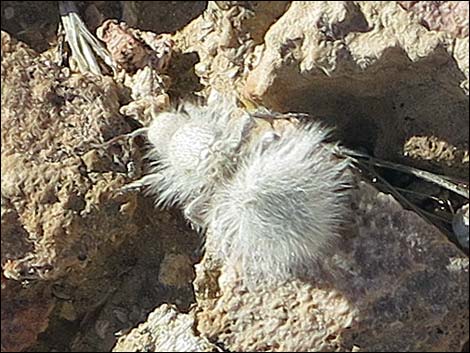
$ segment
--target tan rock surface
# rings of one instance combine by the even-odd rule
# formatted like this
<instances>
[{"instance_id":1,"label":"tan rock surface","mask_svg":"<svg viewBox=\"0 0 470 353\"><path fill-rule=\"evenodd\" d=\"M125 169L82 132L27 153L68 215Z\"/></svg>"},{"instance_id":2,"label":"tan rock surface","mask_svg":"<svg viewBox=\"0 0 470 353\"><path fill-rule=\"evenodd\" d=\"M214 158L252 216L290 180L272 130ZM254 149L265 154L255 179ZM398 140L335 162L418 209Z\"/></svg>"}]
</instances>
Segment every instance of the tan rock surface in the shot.
<instances>
[{"instance_id":1,"label":"tan rock surface","mask_svg":"<svg viewBox=\"0 0 470 353\"><path fill-rule=\"evenodd\" d=\"M131 130L130 123L136 124L119 113L122 103L131 101L121 86L110 77L100 77L72 73L66 68L60 68L49 59L49 53L40 55L2 31L2 271L2 352L28 349L35 343L38 350L60 349L105 351L111 349L117 339L114 333L132 326L144 319L149 310L159 303L169 300L185 309L193 299L191 280L193 276L192 261L189 257L198 239L185 227L182 219L154 209L152 202L138 197L135 192L123 193L119 188L141 175L142 151L136 141L120 140L108 146L101 143ZM179 278L168 272L165 284L158 281L159 266L167 249L178 259L186 259L176 266L187 273L187 278L175 288ZM137 88L152 83L140 78L136 84ZM144 91L142 95L152 96L152 91ZM38 334L45 330L42 336L38 344Z\"/></svg>"},{"instance_id":2,"label":"tan rock surface","mask_svg":"<svg viewBox=\"0 0 470 353\"><path fill-rule=\"evenodd\" d=\"M117 85L109 78L86 77L80 74L70 74L68 69L61 69L45 57L40 56L2 31L2 167L2 270L5 277L5 290L16 285L13 281L49 281L68 275L70 271L78 272L95 257L101 246L116 246L124 239L136 233L136 225L131 221L136 205L136 195L119 195L115 192L130 179L128 165L138 152L111 151L92 147L116 135L129 131L128 124L118 112L119 104ZM14 336L21 335L21 330L8 329L14 321L2 321L2 341L22 341L23 347L27 347L36 340L32 333L26 341ZM32 296L32 289L19 292L12 302L22 302L22 296ZM26 331L31 324L40 331L44 329L44 324L39 328L34 319L24 321ZM35 318L39 320L47 320L49 309ZM30 310L36 310L37 302L29 300Z\"/></svg>"},{"instance_id":3,"label":"tan rock surface","mask_svg":"<svg viewBox=\"0 0 470 353\"><path fill-rule=\"evenodd\" d=\"M206 11L174 36L177 46L185 52L196 52L200 59L194 68L203 85L229 94L235 90L245 101L254 101L279 111L295 111L306 112L337 127L338 138L353 146L362 146L379 157L460 177L467 175L468 162L443 160L441 155L430 152L427 158L404 158L405 144L414 137L436 138L446 143L449 150L455 148L457 156L468 154L468 94L469 90L468 41L465 30L468 19L468 3L456 6L450 3L416 2L412 5L402 6L396 2L243 2L209 2Z\"/></svg>"},{"instance_id":4,"label":"tan rock surface","mask_svg":"<svg viewBox=\"0 0 470 353\"><path fill-rule=\"evenodd\" d=\"M185 314L179 313L177 309L166 304L164 304L150 314L145 323L140 325L132 331L125 337L121 338L113 349L114 352L130 352L142 350L161 352L211 352L218 351L217 347L204 338L197 336L194 330L194 319L191 314Z\"/></svg>"},{"instance_id":5,"label":"tan rock surface","mask_svg":"<svg viewBox=\"0 0 470 353\"><path fill-rule=\"evenodd\" d=\"M9 261L9 269L4 269L5 277L13 279L54 279L64 274L70 267L79 266L86 260L94 256L98 247L106 243L118 242L127 236L135 233L135 226L130 221L135 208L135 195L115 195L115 191L129 180L128 165L131 161L131 152L112 153L108 150L93 147L116 135L130 131L126 121L118 114L119 104L117 85L109 78L88 77L80 74L71 74L65 69L61 70L53 63L31 51L22 44L16 44L6 33L2 32L2 193L7 213L16 213L17 226L23 229L24 243L28 243L34 248L22 253L17 253L12 257L3 257L2 261ZM2 252L10 252L13 245L6 242L2 244ZM9 240L8 235L2 235L2 240Z\"/></svg>"},{"instance_id":6,"label":"tan rock surface","mask_svg":"<svg viewBox=\"0 0 470 353\"><path fill-rule=\"evenodd\" d=\"M175 351L184 345L189 350L204 350L192 339L188 340L176 322L188 322L188 327L194 325L194 334L204 341L217 342L217 346L229 351L453 351L461 349L468 337L468 276L469 266L468 257L460 251L435 228L410 211L405 210L391 197L377 191L362 181L355 192L352 205L355 221L343 234L343 238L329 258L325 258L319 276L310 280L293 280L287 283L275 283L248 289L236 269L223 265L223 260L214 253L206 255L200 264L196 265L197 275L195 282L197 305L187 314L172 312L171 323L163 324L169 314L166 305L156 309L145 323L121 338L115 350L120 351L146 347L161 351L163 342L168 342L164 350ZM173 329L179 327L176 342Z\"/></svg>"},{"instance_id":7,"label":"tan rock surface","mask_svg":"<svg viewBox=\"0 0 470 353\"><path fill-rule=\"evenodd\" d=\"M293 3L282 17L268 29L256 67L248 73L244 93L251 98L282 111L288 110L308 112L338 126L340 138L349 144L366 146L376 156L408 163L421 167L430 165L421 161L402 158L403 147L407 140L414 136L437 136L464 154L468 149L468 38L457 38L445 32L430 31L419 23L418 19L394 2L299 2ZM448 169L445 162L439 163L439 155L432 158L448 173L467 175L468 162Z\"/></svg>"}]
</instances>

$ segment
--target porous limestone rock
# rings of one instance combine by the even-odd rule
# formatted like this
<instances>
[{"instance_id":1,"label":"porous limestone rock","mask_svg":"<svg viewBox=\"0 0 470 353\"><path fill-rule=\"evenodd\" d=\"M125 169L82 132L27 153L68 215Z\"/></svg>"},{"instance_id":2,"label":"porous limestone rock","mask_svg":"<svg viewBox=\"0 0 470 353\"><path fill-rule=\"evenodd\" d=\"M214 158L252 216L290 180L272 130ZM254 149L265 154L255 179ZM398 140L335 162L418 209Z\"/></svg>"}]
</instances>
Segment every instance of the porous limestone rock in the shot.
<instances>
[{"instance_id":1,"label":"porous limestone rock","mask_svg":"<svg viewBox=\"0 0 470 353\"><path fill-rule=\"evenodd\" d=\"M51 61L40 56L2 32L2 201L3 212L14 215L1 220L15 219L16 225L12 230L21 229L10 239L27 245L22 252L6 240L10 238L8 234L2 234L2 254L12 254L1 258L5 277L18 280L30 279L52 279L64 274L69 267L80 266L96 252L97 247L108 242L118 242L135 231L135 226L130 221L135 208L135 194L119 195L115 192L131 178L130 162L137 159L129 149L114 151L101 146L104 141L130 130L126 121L119 113L118 87L110 78L72 74L66 69L61 69Z\"/></svg>"},{"instance_id":2,"label":"porous limestone rock","mask_svg":"<svg viewBox=\"0 0 470 353\"><path fill-rule=\"evenodd\" d=\"M163 74L169 65L173 52L173 42L168 34L157 35L151 32L145 32L129 27L124 23L119 23L115 20L106 20L97 30L97 35L105 44L120 72L115 76L115 80L122 83L131 89L131 101L126 105L121 107L120 112L124 115L130 116L146 125L151 120L155 113L169 108L169 98L167 91L171 81L169 77Z\"/></svg>"},{"instance_id":3,"label":"porous limestone rock","mask_svg":"<svg viewBox=\"0 0 470 353\"><path fill-rule=\"evenodd\" d=\"M200 61L193 67L203 86L214 88L220 92L233 94L234 89L241 90L246 74L254 67L256 56L252 53L257 53L262 50L264 34L277 19L282 15L289 5L288 1L265 2L261 1L210 1L202 15L197 18L175 34L174 39L177 46L184 52L197 52Z\"/></svg>"},{"instance_id":4,"label":"porous limestone rock","mask_svg":"<svg viewBox=\"0 0 470 353\"><path fill-rule=\"evenodd\" d=\"M404 8L414 13L421 23L431 30L444 31L451 34L455 37L459 37L463 38L469 35L469 5L463 1L397 1Z\"/></svg>"},{"instance_id":5,"label":"porous limestone rock","mask_svg":"<svg viewBox=\"0 0 470 353\"><path fill-rule=\"evenodd\" d=\"M457 6L442 4L438 10L433 2L415 2L429 5L414 4L409 10L397 2L364 1L308 2L210 2L205 12L173 37L178 47L185 52L196 52L201 59L195 66L195 71L204 86L228 93L237 92L245 102L256 102L278 111L295 111L306 112L337 127L338 138L353 146L362 146L379 157L423 168L430 167L438 172L460 176L468 175L468 163L457 159L450 164L438 155L426 159L403 156L404 146L412 144L414 136L443 140L461 156L468 152L468 83L469 79L468 44L465 28L468 21L468 2Z\"/></svg>"},{"instance_id":6,"label":"porous limestone rock","mask_svg":"<svg viewBox=\"0 0 470 353\"><path fill-rule=\"evenodd\" d=\"M233 1L229 2L210 2L205 12L173 37L178 47L187 52L196 51L201 59L194 69L204 86L228 93L238 91L242 100L255 101L280 111L304 111L337 126L338 136L348 144L365 148L377 156L462 176L468 175L468 38L465 34L465 7L459 11L464 20L448 26L439 13L428 17L395 2L296 2L275 5ZM284 285L247 289L236 271L221 265L222 259L208 252L198 267L195 284L197 297L196 322L198 333L229 351L268 350L402 351L419 350L461 350L468 339L468 257L454 246L442 233L410 211L405 210L392 198L362 183L356 195L354 224L345 233L333 257L325 259L323 275L308 282L295 280ZM433 26L433 18L441 23Z\"/></svg>"},{"instance_id":7,"label":"porous limestone rock","mask_svg":"<svg viewBox=\"0 0 470 353\"><path fill-rule=\"evenodd\" d=\"M49 316L55 305L55 300L50 294L48 286L43 283L37 283L29 286L25 286L18 282L7 280L2 274L1 279L1 296L2 300L1 313L1 352L19 352L28 348L31 344L37 340L38 333L43 332L47 327L49 323Z\"/></svg>"},{"instance_id":8,"label":"porous limestone rock","mask_svg":"<svg viewBox=\"0 0 470 353\"><path fill-rule=\"evenodd\" d=\"M337 126L340 138L348 144L359 145L367 148L378 157L404 162L420 167L428 167L429 163L419 159L403 158L403 146L414 136L436 137L444 140L461 155L468 151L468 74L468 38L447 31L430 30L420 23L418 18L394 2L299 2L292 4L279 20L272 25L266 33L264 43L255 67L248 73L243 93L247 96L275 109L308 112ZM451 168L436 155L430 158L448 174L468 175L468 164L457 160ZM468 22L468 2L461 12Z\"/></svg>"},{"instance_id":9,"label":"porous limestone rock","mask_svg":"<svg viewBox=\"0 0 470 353\"><path fill-rule=\"evenodd\" d=\"M138 160L138 149L127 146L99 147L104 141L130 130L126 121L119 113L118 87L111 78L72 74L65 68L61 69L45 56L39 55L25 45L17 42L3 31L1 35L2 51L1 74L2 91L1 134L2 144L1 159L2 181L2 266L6 294L18 282L50 281L82 269L96 254L100 247L116 245L136 232L137 227L131 220L136 207L136 196L116 192L139 171L132 161ZM30 333L27 339L21 339L22 330L10 329L16 320L2 321L2 342L15 342L16 346L6 346L5 351L22 344L23 349L34 343L35 335L45 327L36 321L47 322L48 308L30 320L25 320L23 330ZM20 290L12 300L31 307L21 310L37 310L48 303L49 299L40 304L32 300L25 300L25 296L31 297L31 290ZM8 311L20 305L10 303ZM2 283L2 302L4 289Z\"/></svg>"},{"instance_id":10,"label":"porous limestone rock","mask_svg":"<svg viewBox=\"0 0 470 353\"><path fill-rule=\"evenodd\" d=\"M131 352L140 351L171 352L211 352L218 351L217 347L204 338L197 336L194 330L194 320L193 315L180 313L173 307L167 304L164 304L150 314L145 323L140 325L124 337L120 339L113 349L113 352Z\"/></svg>"},{"instance_id":11,"label":"porous limestone rock","mask_svg":"<svg viewBox=\"0 0 470 353\"><path fill-rule=\"evenodd\" d=\"M352 205L354 222L344 232L331 257L325 257L318 276L309 280L294 279L285 283L275 283L248 289L236 269L220 265L224 262L214 254L207 254L201 263L196 266L197 328L199 333L230 351L459 351L468 338L469 326L468 318L469 261L467 256L459 250L438 230L410 211L404 210L394 198L379 192L364 182L360 182L354 193Z\"/></svg>"}]
</instances>

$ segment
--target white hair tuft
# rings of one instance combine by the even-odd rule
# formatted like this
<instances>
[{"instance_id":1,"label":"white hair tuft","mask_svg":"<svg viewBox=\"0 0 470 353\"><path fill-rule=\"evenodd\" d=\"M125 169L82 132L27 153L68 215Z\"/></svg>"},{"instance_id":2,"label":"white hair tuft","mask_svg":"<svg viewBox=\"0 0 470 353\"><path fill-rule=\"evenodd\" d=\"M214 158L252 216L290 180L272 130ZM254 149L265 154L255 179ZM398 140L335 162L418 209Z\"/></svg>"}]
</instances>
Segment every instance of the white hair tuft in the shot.
<instances>
[{"instance_id":1,"label":"white hair tuft","mask_svg":"<svg viewBox=\"0 0 470 353\"><path fill-rule=\"evenodd\" d=\"M252 280L288 279L293 276L309 275L315 263L338 236L340 228L348 214L347 192L350 181L346 170L349 165L349 160L340 160L334 156L334 145L324 143L328 133L318 124L312 124L306 127L288 130L278 139L269 138L267 145L262 138L243 161L233 179L218 190L212 203L209 222L214 240L224 257L234 265L239 264L246 275Z\"/></svg>"}]
</instances>

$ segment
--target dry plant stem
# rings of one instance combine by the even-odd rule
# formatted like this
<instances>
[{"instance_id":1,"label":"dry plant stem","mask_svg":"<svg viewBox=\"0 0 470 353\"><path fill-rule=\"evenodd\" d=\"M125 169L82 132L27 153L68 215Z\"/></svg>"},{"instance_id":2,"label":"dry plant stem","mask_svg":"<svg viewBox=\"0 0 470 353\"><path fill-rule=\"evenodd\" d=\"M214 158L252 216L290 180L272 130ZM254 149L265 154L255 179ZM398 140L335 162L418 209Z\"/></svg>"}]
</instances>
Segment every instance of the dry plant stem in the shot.
<instances>
[{"instance_id":1,"label":"dry plant stem","mask_svg":"<svg viewBox=\"0 0 470 353\"><path fill-rule=\"evenodd\" d=\"M97 148L101 148L108 147L116 142L127 138L131 140L139 136L145 135L148 131L148 128L144 127L135 130L129 133L116 136L116 137L110 139L110 140L106 141L101 144L94 145L93 147Z\"/></svg>"},{"instance_id":2,"label":"dry plant stem","mask_svg":"<svg viewBox=\"0 0 470 353\"><path fill-rule=\"evenodd\" d=\"M72 56L76 62L80 72L91 72L97 75L101 75L101 70L95 55L96 54L109 66L115 71L115 66L108 52L98 40L93 36L77 13L77 9L72 1L60 1L59 4L60 13L65 33L66 39L70 46L72 52Z\"/></svg>"},{"instance_id":3,"label":"dry plant stem","mask_svg":"<svg viewBox=\"0 0 470 353\"><path fill-rule=\"evenodd\" d=\"M431 195L428 194L423 192L419 192L411 190L405 188L395 187L395 189L401 192L407 193L413 195L424 197L425 197L434 201L442 203L443 200L442 200L438 197ZM448 204L447 206L449 206Z\"/></svg>"},{"instance_id":4,"label":"dry plant stem","mask_svg":"<svg viewBox=\"0 0 470 353\"><path fill-rule=\"evenodd\" d=\"M431 222L429 218L432 218L445 222L447 222L440 217L430 212L424 210L420 208L415 205L409 200L394 188L386 179L381 176L375 171L373 167L360 161L356 161L361 168L377 178L386 189L400 202L406 207L414 211L424 219L436 227L445 234L449 234L449 232L443 227L436 223Z\"/></svg>"},{"instance_id":5,"label":"dry plant stem","mask_svg":"<svg viewBox=\"0 0 470 353\"><path fill-rule=\"evenodd\" d=\"M449 190L468 199L469 197L469 191L467 187L451 181L445 176L438 175L430 172L390 162L381 160L362 153L341 147L340 152L352 158L356 158L357 162L359 157L364 163L371 165L395 170L410 174L436 184Z\"/></svg>"},{"instance_id":6,"label":"dry plant stem","mask_svg":"<svg viewBox=\"0 0 470 353\"><path fill-rule=\"evenodd\" d=\"M452 216L455 212L449 200L443 200L438 197L433 196L425 193L418 192L404 188L394 187L394 189L400 192L405 193L412 195L415 195L428 198L443 205L446 205L449 210L450 211L436 210L435 209L434 213L429 213L429 215L435 217L435 218L447 223L452 223Z\"/></svg>"}]
</instances>

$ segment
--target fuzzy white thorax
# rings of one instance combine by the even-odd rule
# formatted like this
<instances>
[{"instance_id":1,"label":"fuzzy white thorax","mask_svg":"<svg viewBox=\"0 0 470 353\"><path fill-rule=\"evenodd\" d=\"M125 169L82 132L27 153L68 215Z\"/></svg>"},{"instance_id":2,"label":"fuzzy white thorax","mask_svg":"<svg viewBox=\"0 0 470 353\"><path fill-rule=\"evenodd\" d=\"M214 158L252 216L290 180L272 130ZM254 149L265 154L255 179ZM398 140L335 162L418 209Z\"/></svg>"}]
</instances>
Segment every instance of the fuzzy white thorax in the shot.
<instances>
[{"instance_id":1,"label":"fuzzy white thorax","mask_svg":"<svg viewBox=\"0 0 470 353\"><path fill-rule=\"evenodd\" d=\"M158 114L150 125L148 135L152 147L149 152L148 157L152 162L151 174L156 176L148 178L148 191L156 196L158 206L169 206L178 205L183 207L188 218L200 226L209 201L216 187L233 174L240 148L251 119L247 114L236 120L231 119L232 113L237 109L235 101L220 97L207 105L200 106L189 103L182 104L177 110Z\"/></svg>"}]
</instances>

